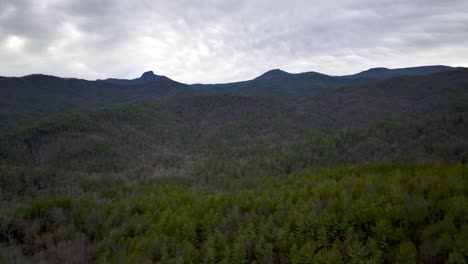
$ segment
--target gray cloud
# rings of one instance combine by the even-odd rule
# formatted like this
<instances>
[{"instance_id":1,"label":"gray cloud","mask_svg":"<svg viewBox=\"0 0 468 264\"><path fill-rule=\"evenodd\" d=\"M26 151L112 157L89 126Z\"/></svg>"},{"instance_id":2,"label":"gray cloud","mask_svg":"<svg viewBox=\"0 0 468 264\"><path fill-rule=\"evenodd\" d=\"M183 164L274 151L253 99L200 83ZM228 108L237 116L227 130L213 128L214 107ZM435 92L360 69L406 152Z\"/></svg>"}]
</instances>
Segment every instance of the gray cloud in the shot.
<instances>
[{"instance_id":1,"label":"gray cloud","mask_svg":"<svg viewBox=\"0 0 468 264\"><path fill-rule=\"evenodd\" d=\"M111 77L135 77L148 68L182 82L221 82L248 79L272 68L281 68L291 72L316 71L331 74L346 74L377 66L396 67L435 64L468 66L468 1L464 0L381 0L377 1L365 0L295 0L283 1L261 0L206 0L202 1L184 0L42 0L0 0L0 75L23 75L38 72L63 76L93 79Z\"/></svg>"}]
</instances>

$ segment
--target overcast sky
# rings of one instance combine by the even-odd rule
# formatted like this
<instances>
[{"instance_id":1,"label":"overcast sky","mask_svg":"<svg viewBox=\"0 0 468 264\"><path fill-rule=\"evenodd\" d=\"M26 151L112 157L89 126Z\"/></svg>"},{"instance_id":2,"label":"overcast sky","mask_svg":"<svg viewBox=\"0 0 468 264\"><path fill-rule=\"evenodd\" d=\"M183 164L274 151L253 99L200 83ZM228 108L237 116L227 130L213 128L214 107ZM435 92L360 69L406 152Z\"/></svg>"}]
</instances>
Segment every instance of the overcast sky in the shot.
<instances>
[{"instance_id":1,"label":"overcast sky","mask_svg":"<svg viewBox=\"0 0 468 264\"><path fill-rule=\"evenodd\" d=\"M0 76L19 76L35 73L90 79L113 77L132 78L147 70L187 83L203 82L208 83L250 79L270 69L279 68L291 72L315 71L336 75L353 73L375 66L394 67L441 64L456 66L468 66L468 0L289 0L285 1L263 0L25 0L0 0Z\"/></svg>"}]
</instances>

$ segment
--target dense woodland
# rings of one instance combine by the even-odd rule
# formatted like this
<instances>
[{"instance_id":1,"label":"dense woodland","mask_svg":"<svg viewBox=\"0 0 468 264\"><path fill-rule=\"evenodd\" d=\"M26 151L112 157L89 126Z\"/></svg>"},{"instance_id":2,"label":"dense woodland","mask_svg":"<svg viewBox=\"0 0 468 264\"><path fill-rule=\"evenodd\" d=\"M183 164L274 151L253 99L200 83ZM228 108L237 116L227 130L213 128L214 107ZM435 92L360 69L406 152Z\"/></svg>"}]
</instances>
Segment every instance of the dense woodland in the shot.
<instances>
[{"instance_id":1,"label":"dense woodland","mask_svg":"<svg viewBox=\"0 0 468 264\"><path fill-rule=\"evenodd\" d=\"M20 78L1 78L0 93L10 96L1 102L0 156L0 260L6 263L468 263L468 179L466 163L468 159L468 70L443 67L424 67L405 70L375 69L351 76L335 77L311 73L293 75L275 69L251 81L218 85L185 85L151 73L134 80L111 79L94 82L37 75Z\"/></svg>"},{"instance_id":2,"label":"dense woodland","mask_svg":"<svg viewBox=\"0 0 468 264\"><path fill-rule=\"evenodd\" d=\"M468 206L467 165L371 165L363 166L305 170L282 177L256 178L228 181L222 186L191 187L172 183L147 186L114 187L96 190L74 199L65 196L43 197L34 199L16 212L13 219L3 219L1 229L4 240L9 239L11 244L3 249L10 260L22 261L26 256L34 263L41 261L65 262L72 258L84 263L93 259L98 263L116 262L121 263L199 263L383 263L438 263L446 260L450 263L463 263L467 256L468 230L466 210Z\"/></svg>"}]
</instances>

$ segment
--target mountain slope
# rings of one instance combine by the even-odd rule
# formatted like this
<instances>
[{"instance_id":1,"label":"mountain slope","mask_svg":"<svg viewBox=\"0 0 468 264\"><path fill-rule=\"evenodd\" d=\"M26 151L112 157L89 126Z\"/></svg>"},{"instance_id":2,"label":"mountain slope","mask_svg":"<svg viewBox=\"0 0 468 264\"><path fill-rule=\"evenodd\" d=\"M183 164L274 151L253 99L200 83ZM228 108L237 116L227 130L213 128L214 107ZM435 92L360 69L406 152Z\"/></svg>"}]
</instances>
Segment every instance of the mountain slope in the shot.
<instances>
[{"instance_id":1,"label":"mountain slope","mask_svg":"<svg viewBox=\"0 0 468 264\"><path fill-rule=\"evenodd\" d=\"M110 78L103 80L96 80L98 81L108 83L126 85L138 85L151 83L158 82L165 80L165 81L170 80L170 79L165 76L156 75L153 71L147 71L141 75L141 77L134 79L122 79Z\"/></svg>"},{"instance_id":2,"label":"mountain slope","mask_svg":"<svg viewBox=\"0 0 468 264\"><path fill-rule=\"evenodd\" d=\"M456 69L448 66L424 66L418 67L396 69L376 68L356 74L344 76L331 76L315 72L309 72L294 74L277 69L269 71L252 80L240 82L221 84L198 84L192 85L192 88L206 90L213 92L220 93L242 95L258 95L299 97L308 96L324 88L333 88L354 85L371 84L377 81L400 76L408 76L429 75L435 73Z\"/></svg>"},{"instance_id":3,"label":"mountain slope","mask_svg":"<svg viewBox=\"0 0 468 264\"><path fill-rule=\"evenodd\" d=\"M118 103L161 98L171 96L191 90L189 86L173 81L167 78L157 78L151 82L128 85L121 85L98 81L91 81L76 79L65 79L52 76L40 75L29 75L31 76L9 78L0 76L0 117L1 129L9 125L14 125L19 121L76 108L95 107L104 106Z\"/></svg>"},{"instance_id":4,"label":"mountain slope","mask_svg":"<svg viewBox=\"0 0 468 264\"><path fill-rule=\"evenodd\" d=\"M467 146L468 94L468 71L464 69L425 76L400 77L379 82L375 85L348 87L323 91L302 101L284 98L213 95L176 97L157 102L134 103L100 110L75 111L54 116L9 131L1 137L0 156L10 164L51 167L89 172L117 172L139 170L150 179L173 176L185 176L189 179L199 181L230 175L259 175L285 173L306 165L365 162L403 162L420 161L435 162L458 161L465 158Z\"/></svg>"},{"instance_id":5,"label":"mountain slope","mask_svg":"<svg viewBox=\"0 0 468 264\"><path fill-rule=\"evenodd\" d=\"M468 69L457 69L424 76L403 76L365 84L321 91L303 101L315 103L308 105L306 111L315 112L320 112L322 116L330 118L334 128L353 127L359 126L364 127L375 122L389 119L410 121L417 120L423 116L468 115Z\"/></svg>"},{"instance_id":6,"label":"mountain slope","mask_svg":"<svg viewBox=\"0 0 468 264\"><path fill-rule=\"evenodd\" d=\"M412 76L425 75L457 69L452 67L441 65L436 65L434 66L426 66L414 67L391 69L381 67L379 68L374 68L349 76L353 78L363 78L382 79L386 79L394 77L403 76Z\"/></svg>"},{"instance_id":7,"label":"mountain slope","mask_svg":"<svg viewBox=\"0 0 468 264\"><path fill-rule=\"evenodd\" d=\"M272 70L261 75L253 80L233 83L219 84L196 84L191 86L195 89L206 90L215 93L231 94L236 95L251 95L274 96L300 97L310 95L323 88L332 88L352 84L357 84L369 81L369 80L362 78L355 78L351 79L335 77L313 72L294 74L289 73L279 70Z\"/></svg>"},{"instance_id":8,"label":"mountain slope","mask_svg":"<svg viewBox=\"0 0 468 264\"><path fill-rule=\"evenodd\" d=\"M122 79L111 79L92 81L73 79L65 79L52 76L40 75L33 75L17 78L0 77L0 131L13 126L21 121L71 109L106 106L124 102L165 98L182 94L216 93L251 96L256 95L298 98L311 95L323 89L350 86L372 85L380 80L401 75L423 75L453 69L445 66L426 66L391 70L387 69L375 69L349 76L330 76L314 72L295 74L288 73L277 69L268 72L252 80L234 83L207 85L200 84L191 86L176 82L164 76L155 75L152 71L146 72L139 78L130 80Z\"/></svg>"}]
</instances>

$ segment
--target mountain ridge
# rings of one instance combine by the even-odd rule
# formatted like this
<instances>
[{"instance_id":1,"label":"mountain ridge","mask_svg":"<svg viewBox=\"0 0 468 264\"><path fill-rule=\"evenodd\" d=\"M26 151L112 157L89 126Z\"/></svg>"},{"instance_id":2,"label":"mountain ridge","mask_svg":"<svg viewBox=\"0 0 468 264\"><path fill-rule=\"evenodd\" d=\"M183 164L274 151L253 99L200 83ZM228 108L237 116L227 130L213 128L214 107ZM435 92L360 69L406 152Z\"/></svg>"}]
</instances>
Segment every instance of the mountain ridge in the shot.
<instances>
[{"instance_id":1,"label":"mountain ridge","mask_svg":"<svg viewBox=\"0 0 468 264\"><path fill-rule=\"evenodd\" d=\"M430 65L426 66L409 67L401 68L389 68L381 67L371 68L367 70L349 76L356 77L361 77L374 78L378 79L395 77L403 75L412 75L410 76L419 75L426 75L445 71L457 69L463 67L454 67L442 65Z\"/></svg>"},{"instance_id":2,"label":"mountain ridge","mask_svg":"<svg viewBox=\"0 0 468 264\"><path fill-rule=\"evenodd\" d=\"M331 75L315 71L309 71L294 73L288 72L278 68L272 69L265 72L252 79L232 82L210 83L196 82L198 83L186 84L191 86L208 85L220 85L240 83L257 80L273 80L278 77L295 76L323 76L339 78L341 77L352 78L364 77L373 78L382 78L382 76L375 76L381 73L385 73L385 78L389 78L404 75L426 75L439 72L457 69L462 69L467 68L459 66L455 67L444 65L424 65L422 66L396 68L375 67L364 70L354 74L344 75ZM142 84L156 80L167 79L175 81L166 76L155 74L153 70L149 70L142 73L139 77L131 79L109 77L105 79L95 79L95 80L76 77L63 77L49 74L35 73L22 76L0 76L0 78L25 78L34 76L35 77L52 77L69 80L75 80L105 82L117 84L125 84L129 85L138 84Z\"/></svg>"},{"instance_id":3,"label":"mountain ridge","mask_svg":"<svg viewBox=\"0 0 468 264\"><path fill-rule=\"evenodd\" d=\"M175 95L187 91L192 90L188 85L177 82L165 77L148 77L154 81L148 82L139 82L130 85L101 81L92 81L80 79L68 78L63 78L47 75L34 74L21 77L0 77L0 130L24 120L44 116L53 113L61 112L66 110L80 108L99 107L132 101L139 101L157 99Z\"/></svg>"},{"instance_id":4,"label":"mountain ridge","mask_svg":"<svg viewBox=\"0 0 468 264\"><path fill-rule=\"evenodd\" d=\"M156 75L152 70L151 70L144 72L139 78L131 79L109 78L103 80L99 79L95 80L98 82L102 82L115 84L122 85L134 85L147 84L164 80L169 80L173 81L171 79L165 76L160 75Z\"/></svg>"},{"instance_id":5,"label":"mountain ridge","mask_svg":"<svg viewBox=\"0 0 468 264\"><path fill-rule=\"evenodd\" d=\"M159 99L180 95L207 93L249 96L276 96L300 99L309 97L319 91L348 86L361 86L400 76L411 75L419 76L465 68L455 68L447 66L437 65L395 69L373 68L353 75L343 76L331 76L315 72L291 73L278 69L271 70L253 79L246 81L222 84L199 84L189 85L175 81L165 76L155 74L153 71L146 71L140 77L133 79L110 79L96 81L73 78L63 78L51 75L37 74L28 75L21 77L0 77L0 119L1 125L0 130L26 119L33 118L76 108L99 107L118 103Z\"/></svg>"},{"instance_id":6,"label":"mountain ridge","mask_svg":"<svg viewBox=\"0 0 468 264\"><path fill-rule=\"evenodd\" d=\"M381 67L377 68L372 68L352 75L334 76L312 71L299 73L291 73L278 69L274 69L266 72L250 80L230 83L210 84L192 84L191 87L198 90L205 90L216 93L221 93L241 95L265 95L288 96L299 97L308 96L323 88L334 88L353 85L358 85L401 76L414 76L427 75L457 69L462 67L454 67L439 65L425 66L403 68L391 69Z\"/></svg>"}]
</instances>

